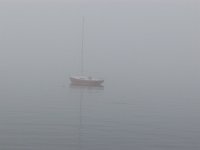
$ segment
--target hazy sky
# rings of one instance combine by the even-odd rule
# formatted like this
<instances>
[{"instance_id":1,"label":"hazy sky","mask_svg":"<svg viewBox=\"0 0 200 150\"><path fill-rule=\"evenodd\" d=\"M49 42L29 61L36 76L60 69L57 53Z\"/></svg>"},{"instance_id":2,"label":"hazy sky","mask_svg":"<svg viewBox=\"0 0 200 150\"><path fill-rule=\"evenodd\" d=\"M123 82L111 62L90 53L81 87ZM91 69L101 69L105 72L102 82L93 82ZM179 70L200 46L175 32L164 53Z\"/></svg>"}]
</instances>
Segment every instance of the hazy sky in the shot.
<instances>
[{"instance_id":1,"label":"hazy sky","mask_svg":"<svg viewBox=\"0 0 200 150\"><path fill-rule=\"evenodd\" d=\"M194 83L199 82L200 68L199 55L200 15L199 2L194 0L146 0L122 1L118 0L98 1L100 0L91 1L87 0L83 1L66 1L62 0L56 1L38 1L0 1L0 54L0 68L2 73L12 77L17 75L21 76L20 72L26 72L25 76L41 72L51 75L59 72L64 75L79 72L80 68L81 25L81 19L84 15L86 20L85 29L84 57L85 71L94 74L106 77L111 75L108 71L112 70L113 73L123 76L129 75L138 78L149 80L146 76L151 76L154 80L158 79L163 80L174 78L178 80L187 80ZM188 80L194 79L192 82Z\"/></svg>"}]
</instances>

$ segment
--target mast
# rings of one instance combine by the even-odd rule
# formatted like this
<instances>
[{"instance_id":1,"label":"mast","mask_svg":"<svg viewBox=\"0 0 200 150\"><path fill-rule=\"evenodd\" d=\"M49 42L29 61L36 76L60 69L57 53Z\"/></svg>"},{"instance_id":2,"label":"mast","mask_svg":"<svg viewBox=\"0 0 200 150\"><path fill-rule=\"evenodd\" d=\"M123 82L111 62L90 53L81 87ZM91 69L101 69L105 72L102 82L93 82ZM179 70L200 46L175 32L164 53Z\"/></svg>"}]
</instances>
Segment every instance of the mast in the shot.
<instances>
[{"instance_id":1,"label":"mast","mask_svg":"<svg viewBox=\"0 0 200 150\"><path fill-rule=\"evenodd\" d=\"M81 40L82 38L81 52L81 75L83 75L84 67L84 61L83 57L84 57L83 53L84 49L84 24L85 20L83 16L82 18L82 35Z\"/></svg>"}]
</instances>

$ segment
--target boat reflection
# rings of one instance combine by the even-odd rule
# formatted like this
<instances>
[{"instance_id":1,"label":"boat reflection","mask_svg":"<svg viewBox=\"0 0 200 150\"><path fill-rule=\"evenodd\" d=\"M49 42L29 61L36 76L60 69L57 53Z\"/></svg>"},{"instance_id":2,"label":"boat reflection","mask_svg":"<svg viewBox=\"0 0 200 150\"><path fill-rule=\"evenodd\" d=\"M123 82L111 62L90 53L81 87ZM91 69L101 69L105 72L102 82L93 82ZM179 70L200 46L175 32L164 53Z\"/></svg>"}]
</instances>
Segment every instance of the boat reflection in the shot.
<instances>
[{"instance_id":1,"label":"boat reflection","mask_svg":"<svg viewBox=\"0 0 200 150\"><path fill-rule=\"evenodd\" d=\"M74 91L75 93L75 95L79 96L79 117L78 134L78 143L77 143L79 148L77 149L82 150L83 148L84 143L83 141L83 137L84 139L82 131L83 129L83 123L84 125L83 120L84 120L83 116L84 110L83 111L84 107L84 99L86 100L88 100L83 97L88 96L88 92L91 94L89 91L91 91L93 93L92 95L94 96L93 94L95 94L99 93L96 91L100 91L99 92L103 90L104 90L104 86L100 85L82 85L72 84L72 82L69 86L71 92Z\"/></svg>"},{"instance_id":2,"label":"boat reflection","mask_svg":"<svg viewBox=\"0 0 200 150\"><path fill-rule=\"evenodd\" d=\"M104 90L104 86L100 85L81 85L73 84L71 83L69 87L72 89L82 89L95 90Z\"/></svg>"}]
</instances>

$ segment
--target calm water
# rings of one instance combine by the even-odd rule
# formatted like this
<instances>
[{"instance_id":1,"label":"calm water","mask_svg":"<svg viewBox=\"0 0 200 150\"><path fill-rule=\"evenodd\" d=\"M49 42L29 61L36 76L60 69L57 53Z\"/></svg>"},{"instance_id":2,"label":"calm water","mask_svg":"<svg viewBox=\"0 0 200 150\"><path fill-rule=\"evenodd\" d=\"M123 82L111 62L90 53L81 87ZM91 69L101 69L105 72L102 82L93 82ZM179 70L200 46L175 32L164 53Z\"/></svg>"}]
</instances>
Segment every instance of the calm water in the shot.
<instances>
[{"instance_id":1,"label":"calm water","mask_svg":"<svg viewBox=\"0 0 200 150\"><path fill-rule=\"evenodd\" d=\"M199 33L199 4L194 2L149 2L145 1L140 3L135 2L101 3L97 4L91 3L47 3L43 2L27 3L1 2L0 9L0 54L0 149L7 150L113 150L200 150L200 88ZM86 73L105 78L104 87L78 87L70 86L69 75L80 71L81 15L86 17L86 34L84 60Z\"/></svg>"}]
</instances>

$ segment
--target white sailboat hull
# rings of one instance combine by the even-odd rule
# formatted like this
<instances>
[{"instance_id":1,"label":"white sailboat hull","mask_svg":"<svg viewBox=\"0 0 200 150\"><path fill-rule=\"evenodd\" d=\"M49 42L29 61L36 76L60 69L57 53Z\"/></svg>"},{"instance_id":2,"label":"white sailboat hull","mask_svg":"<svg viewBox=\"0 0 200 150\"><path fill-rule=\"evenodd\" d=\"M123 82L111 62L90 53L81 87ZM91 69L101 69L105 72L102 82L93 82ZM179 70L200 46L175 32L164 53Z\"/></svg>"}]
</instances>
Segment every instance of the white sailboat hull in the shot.
<instances>
[{"instance_id":1,"label":"white sailboat hull","mask_svg":"<svg viewBox=\"0 0 200 150\"><path fill-rule=\"evenodd\" d=\"M71 83L75 85L81 85L94 86L99 85L105 81L101 79L91 78L93 77L81 76L72 76L74 77L70 77Z\"/></svg>"}]
</instances>

